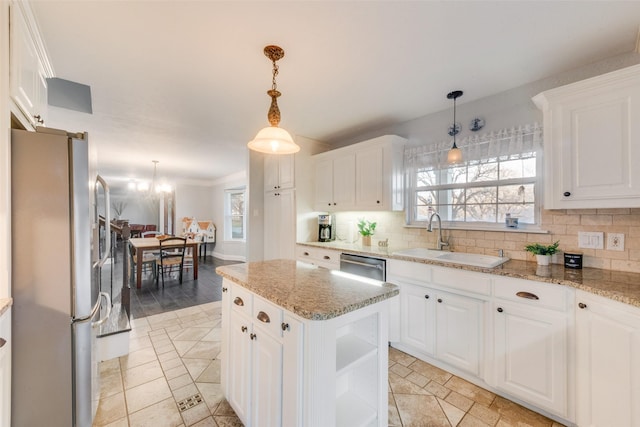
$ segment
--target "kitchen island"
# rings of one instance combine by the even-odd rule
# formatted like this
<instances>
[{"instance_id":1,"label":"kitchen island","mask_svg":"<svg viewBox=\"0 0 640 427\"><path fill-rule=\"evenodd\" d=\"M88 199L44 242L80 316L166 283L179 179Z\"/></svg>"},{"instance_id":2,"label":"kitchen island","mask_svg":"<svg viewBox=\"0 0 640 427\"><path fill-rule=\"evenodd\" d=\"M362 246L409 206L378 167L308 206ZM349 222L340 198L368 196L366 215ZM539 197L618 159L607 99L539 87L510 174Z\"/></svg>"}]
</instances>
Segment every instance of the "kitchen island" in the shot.
<instances>
[{"instance_id":1,"label":"kitchen island","mask_svg":"<svg viewBox=\"0 0 640 427\"><path fill-rule=\"evenodd\" d=\"M273 260L220 267L216 270L223 277L222 338L222 385L226 398L246 426L387 426L387 388L389 299L399 294L398 286L361 278L290 260Z\"/></svg>"}]
</instances>

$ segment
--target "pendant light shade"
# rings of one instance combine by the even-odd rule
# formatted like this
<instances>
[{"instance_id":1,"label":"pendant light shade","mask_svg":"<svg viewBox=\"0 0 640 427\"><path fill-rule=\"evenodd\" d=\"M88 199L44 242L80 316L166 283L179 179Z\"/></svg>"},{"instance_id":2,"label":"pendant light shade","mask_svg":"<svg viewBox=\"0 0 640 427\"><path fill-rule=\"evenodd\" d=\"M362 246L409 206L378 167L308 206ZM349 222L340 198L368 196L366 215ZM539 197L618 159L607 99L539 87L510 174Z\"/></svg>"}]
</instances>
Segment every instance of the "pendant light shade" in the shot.
<instances>
[{"instance_id":1,"label":"pendant light shade","mask_svg":"<svg viewBox=\"0 0 640 427\"><path fill-rule=\"evenodd\" d=\"M267 126L259 131L255 138L248 143L248 148L255 151L270 154L292 154L298 152L300 148L293 140L290 134L285 129L275 126Z\"/></svg>"},{"instance_id":2,"label":"pendant light shade","mask_svg":"<svg viewBox=\"0 0 640 427\"><path fill-rule=\"evenodd\" d=\"M275 62L284 56L284 50L278 46L270 45L264 48L264 54L273 62L273 68L272 89L267 92L271 99L271 104L268 113L268 119L271 125L260 130L254 139L248 143L248 148L254 151L270 154L292 154L297 152L301 149L293 140L290 134L285 129L278 127L280 120L280 111L277 102L277 98L282 94L277 90L276 77L278 73L278 67Z\"/></svg>"},{"instance_id":3,"label":"pendant light shade","mask_svg":"<svg viewBox=\"0 0 640 427\"><path fill-rule=\"evenodd\" d=\"M453 136L453 143L452 147L449 151L447 156L447 160L448 164L456 164L462 162L462 154L461 150L457 147L456 142L456 136L459 131L456 122L456 99L464 94L459 90L447 93L447 99L454 99L454 109L453 124L450 132Z\"/></svg>"}]
</instances>

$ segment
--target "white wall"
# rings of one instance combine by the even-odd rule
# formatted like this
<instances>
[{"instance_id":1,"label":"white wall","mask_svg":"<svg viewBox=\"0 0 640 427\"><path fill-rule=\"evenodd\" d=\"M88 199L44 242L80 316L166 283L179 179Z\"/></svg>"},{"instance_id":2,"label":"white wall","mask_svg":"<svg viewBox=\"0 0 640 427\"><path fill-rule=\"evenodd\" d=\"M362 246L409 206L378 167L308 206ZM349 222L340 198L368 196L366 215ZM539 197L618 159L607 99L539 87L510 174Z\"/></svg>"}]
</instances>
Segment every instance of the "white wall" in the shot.
<instances>
[{"instance_id":1,"label":"white wall","mask_svg":"<svg viewBox=\"0 0 640 427\"><path fill-rule=\"evenodd\" d=\"M0 298L10 297L11 236L10 213L10 118L8 105L9 95L9 2L1 1L0 6L0 100L3 100L0 104Z\"/></svg>"},{"instance_id":2,"label":"white wall","mask_svg":"<svg viewBox=\"0 0 640 427\"><path fill-rule=\"evenodd\" d=\"M206 186L202 185L177 184L175 190L176 210L176 222L179 228L183 217L195 218L200 221L207 220L213 220L213 194L211 185Z\"/></svg>"},{"instance_id":3,"label":"white wall","mask_svg":"<svg viewBox=\"0 0 640 427\"><path fill-rule=\"evenodd\" d=\"M241 172L221 179L217 181L210 187L211 201L211 217L217 230L216 233L217 241L213 253L215 257L227 260L243 261L247 259L247 245L246 241L225 241L225 190L246 187L247 183L247 178L245 172Z\"/></svg>"},{"instance_id":4,"label":"white wall","mask_svg":"<svg viewBox=\"0 0 640 427\"><path fill-rule=\"evenodd\" d=\"M137 193L126 193L116 193L111 195L111 217L128 220L130 224L154 224L159 227L159 206L158 201L141 195ZM124 207L121 214L118 216L115 211L114 206L118 206L121 202Z\"/></svg>"},{"instance_id":5,"label":"white wall","mask_svg":"<svg viewBox=\"0 0 640 427\"><path fill-rule=\"evenodd\" d=\"M640 53L628 53L613 57L509 90L471 102L465 102L464 95L457 100L457 114L456 121L462 125L462 131L456 138L461 139L473 133L469 129L470 121L477 117L483 118L486 124L481 133L534 122L542 122L542 113L531 101L532 97L543 91L640 63ZM410 145L421 145L450 139L447 132L453 118L453 102L451 108L415 119L364 133L357 134L339 141L330 141L335 148L390 134L398 135L408 139ZM441 97L445 98L449 90L457 89L470 91L474 88L456 87L443 89Z\"/></svg>"}]
</instances>

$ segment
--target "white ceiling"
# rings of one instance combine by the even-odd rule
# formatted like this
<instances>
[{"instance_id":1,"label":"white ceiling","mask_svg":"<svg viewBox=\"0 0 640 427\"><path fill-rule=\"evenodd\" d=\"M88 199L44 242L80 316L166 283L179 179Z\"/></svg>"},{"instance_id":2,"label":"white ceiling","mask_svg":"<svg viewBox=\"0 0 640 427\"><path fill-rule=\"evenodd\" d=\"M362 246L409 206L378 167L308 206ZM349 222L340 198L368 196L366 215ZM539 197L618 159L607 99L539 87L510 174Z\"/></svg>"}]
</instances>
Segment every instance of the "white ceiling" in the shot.
<instances>
[{"instance_id":1,"label":"white ceiling","mask_svg":"<svg viewBox=\"0 0 640 427\"><path fill-rule=\"evenodd\" d=\"M88 130L98 149L100 172L110 180L151 177L152 160L159 160L159 174L173 180L210 181L245 170L246 144L267 122L266 115L270 100L266 93L271 86L271 63L261 52L266 44L277 44L285 49L277 81L280 92L281 125L293 134L331 143L369 130L451 108L445 94L457 88L465 91L461 104L634 49L640 22L640 1L376 1L144 1L69 1L43 0L31 2L56 76L92 86L93 115L52 108L49 125L75 131Z\"/></svg>"}]
</instances>

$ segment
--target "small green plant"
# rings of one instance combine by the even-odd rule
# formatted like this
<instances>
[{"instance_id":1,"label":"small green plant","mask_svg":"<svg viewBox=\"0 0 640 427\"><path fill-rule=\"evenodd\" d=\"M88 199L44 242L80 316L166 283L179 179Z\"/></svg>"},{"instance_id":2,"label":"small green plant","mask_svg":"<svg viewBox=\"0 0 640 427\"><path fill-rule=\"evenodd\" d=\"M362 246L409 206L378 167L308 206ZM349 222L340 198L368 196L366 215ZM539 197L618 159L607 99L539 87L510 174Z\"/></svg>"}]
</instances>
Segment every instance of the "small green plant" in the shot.
<instances>
[{"instance_id":1,"label":"small green plant","mask_svg":"<svg viewBox=\"0 0 640 427\"><path fill-rule=\"evenodd\" d=\"M559 241L557 241L551 245L542 245L538 243L528 244L524 249L529 252L535 255L552 255L558 252Z\"/></svg>"},{"instance_id":2,"label":"small green plant","mask_svg":"<svg viewBox=\"0 0 640 427\"><path fill-rule=\"evenodd\" d=\"M363 219L365 218L361 218L360 220L359 218L357 225L359 233L363 236L371 236L374 234L376 227L377 223L375 222L370 222Z\"/></svg>"}]
</instances>

